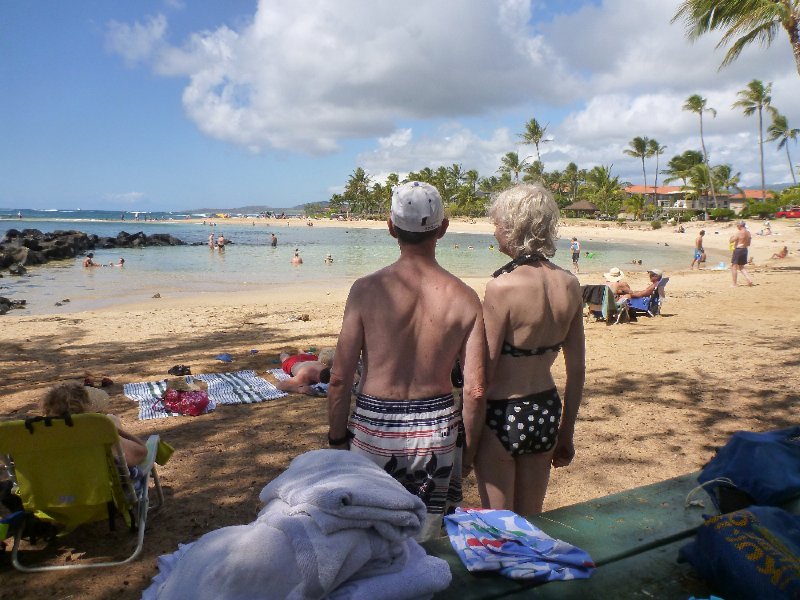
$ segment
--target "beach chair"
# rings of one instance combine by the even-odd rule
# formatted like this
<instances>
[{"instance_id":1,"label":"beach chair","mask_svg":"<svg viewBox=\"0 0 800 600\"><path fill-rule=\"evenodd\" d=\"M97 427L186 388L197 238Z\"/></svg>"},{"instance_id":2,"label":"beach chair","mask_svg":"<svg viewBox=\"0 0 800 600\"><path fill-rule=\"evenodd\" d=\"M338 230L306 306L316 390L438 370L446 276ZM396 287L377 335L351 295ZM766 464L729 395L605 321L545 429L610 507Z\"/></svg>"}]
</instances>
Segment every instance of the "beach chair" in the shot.
<instances>
[{"instance_id":1,"label":"beach chair","mask_svg":"<svg viewBox=\"0 0 800 600\"><path fill-rule=\"evenodd\" d=\"M116 566L134 561L142 550L147 517L163 505L163 494L154 463L164 464L170 453L169 445L161 444L158 436L151 436L147 441L148 457L137 467L144 478L134 483L130 478L115 424L105 415L88 413L61 417L37 417L21 421L0 422L0 461L4 463L23 508L11 525L9 532L14 534L12 563L18 570L28 572ZM107 519L112 531L118 515L122 517L128 528L137 534L137 546L126 559L103 562L81 562L63 565L24 566L18 559L21 538L31 536L37 525L44 523L55 525L63 536L83 524ZM152 481L155 492L155 504L150 506L149 489Z\"/></svg>"},{"instance_id":2,"label":"beach chair","mask_svg":"<svg viewBox=\"0 0 800 600\"><path fill-rule=\"evenodd\" d=\"M627 301L628 309L634 316L638 313L645 314L652 317L660 314L662 304L665 298L665 287L669 281L669 277L663 277L659 282L652 294L648 297L638 298L634 298Z\"/></svg>"},{"instance_id":3,"label":"beach chair","mask_svg":"<svg viewBox=\"0 0 800 600\"><path fill-rule=\"evenodd\" d=\"M582 296L587 319L593 318L597 321L604 321L608 324L617 323L621 322L627 315L627 305L623 302L618 304L614 298L614 294L610 287L606 285L582 285L581 290Z\"/></svg>"}]
</instances>

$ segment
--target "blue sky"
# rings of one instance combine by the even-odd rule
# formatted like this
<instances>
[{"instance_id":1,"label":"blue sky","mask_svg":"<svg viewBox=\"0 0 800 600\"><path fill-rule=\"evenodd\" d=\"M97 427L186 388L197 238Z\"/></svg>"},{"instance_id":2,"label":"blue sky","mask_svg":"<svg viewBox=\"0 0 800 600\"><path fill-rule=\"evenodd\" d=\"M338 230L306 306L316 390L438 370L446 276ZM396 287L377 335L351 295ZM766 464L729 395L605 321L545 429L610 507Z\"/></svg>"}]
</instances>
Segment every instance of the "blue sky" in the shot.
<instances>
[{"instance_id":1,"label":"blue sky","mask_svg":"<svg viewBox=\"0 0 800 600\"><path fill-rule=\"evenodd\" d=\"M547 169L562 169L572 160L582 168L610 164L621 179L641 184L641 164L622 152L633 136L648 136L668 147L662 162L687 149L699 149L696 116L680 110L686 97L699 92L719 113L704 124L712 164L730 163L746 186L758 187L757 123L730 108L740 90L754 77L773 84L773 102L795 128L800 126L800 83L783 30L770 49L749 48L733 66L717 71L723 55L712 36L691 44L684 39L681 26L668 24L678 2L664 0L528 1L438 0L400 3L363 0L112 1L82 0L78 2L4 2L0 9L0 207L135 210L175 210L260 204L278 207L327 200L359 165L378 181L387 174L456 163L485 175L494 174L505 151L531 156L535 149L518 145L518 135L531 116L546 124L552 140L541 148ZM777 184L791 181L785 153L765 145L767 182ZM792 143L793 163L800 161L800 150ZM647 167L651 185L654 162Z\"/></svg>"}]
</instances>

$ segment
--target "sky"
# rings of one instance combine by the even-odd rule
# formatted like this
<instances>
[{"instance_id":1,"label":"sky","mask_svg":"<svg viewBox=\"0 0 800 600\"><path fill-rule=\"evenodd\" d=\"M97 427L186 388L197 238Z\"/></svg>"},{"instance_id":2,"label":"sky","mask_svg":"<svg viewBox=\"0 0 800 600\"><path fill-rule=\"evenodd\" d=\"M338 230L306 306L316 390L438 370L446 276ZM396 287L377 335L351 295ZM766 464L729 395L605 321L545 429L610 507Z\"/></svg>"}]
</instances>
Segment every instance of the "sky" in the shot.
<instances>
[{"instance_id":1,"label":"sky","mask_svg":"<svg viewBox=\"0 0 800 600\"><path fill-rule=\"evenodd\" d=\"M681 23L669 24L678 0L453 0L389 2L370 0L169 0L44 2L1 2L0 8L0 207L42 209L181 210L259 205L282 207L328 200L360 165L377 182L390 174L457 164L486 176L495 175L505 152L518 151L521 159L535 155L535 148L520 144L519 135L532 117L547 127L549 142L539 147L546 170L563 169L570 161L583 168L609 164L622 181L642 184L641 161L623 154L632 138L644 135L667 147L659 168L673 156L700 147L698 115L681 110L687 97L700 93L718 113L704 117L705 138L711 164L730 163L746 188L760 186L757 119L730 107L752 78L772 83L772 104L796 127L800 127L800 83L786 33L782 29L770 48L749 47L733 65L718 71L725 50L715 49L718 33L689 43ZM767 186L792 182L785 150L764 143ZM793 164L800 162L800 148L790 141ZM647 162L649 185L655 170L655 160Z\"/></svg>"}]
</instances>

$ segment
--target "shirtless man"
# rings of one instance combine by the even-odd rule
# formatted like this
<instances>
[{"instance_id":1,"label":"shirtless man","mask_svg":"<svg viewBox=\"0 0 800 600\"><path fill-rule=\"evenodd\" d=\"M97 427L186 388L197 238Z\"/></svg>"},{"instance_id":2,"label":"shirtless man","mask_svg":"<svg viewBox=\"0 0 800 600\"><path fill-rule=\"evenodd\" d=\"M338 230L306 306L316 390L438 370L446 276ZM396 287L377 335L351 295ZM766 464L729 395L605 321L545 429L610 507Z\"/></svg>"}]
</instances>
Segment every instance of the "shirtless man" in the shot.
<instances>
[{"instance_id":1,"label":"shirtless man","mask_svg":"<svg viewBox=\"0 0 800 600\"><path fill-rule=\"evenodd\" d=\"M299 265L303 264L303 260L299 253L299 249L296 248L293 256L291 260L291 264L294 265Z\"/></svg>"},{"instance_id":2,"label":"shirtless man","mask_svg":"<svg viewBox=\"0 0 800 600\"><path fill-rule=\"evenodd\" d=\"M747 230L745 221L741 220L737 222L737 232L730 239L733 249L731 261L732 286L736 288L738 275L741 271L742 276L747 280L749 287L754 285L745 267L748 263L747 257L748 253L748 249L751 243L751 233Z\"/></svg>"},{"instance_id":3,"label":"shirtless man","mask_svg":"<svg viewBox=\"0 0 800 600\"><path fill-rule=\"evenodd\" d=\"M325 358L309 353L302 353L294 354L282 353L280 357L283 369L291 378L277 383L276 387L281 391L301 393L308 395L317 395L316 389L312 386L318 383L330 383L331 358Z\"/></svg>"},{"instance_id":4,"label":"shirtless man","mask_svg":"<svg viewBox=\"0 0 800 600\"><path fill-rule=\"evenodd\" d=\"M450 372L458 357L464 369L463 418L471 424L470 431L480 431L485 415L484 377L485 341L480 299L473 290L438 264L435 257L436 241L444 236L448 226L438 190L427 183L408 182L394 188L388 225L390 235L398 240L401 255L396 262L353 283L345 308L329 389L329 446L361 453L395 476L410 491L425 501L428 515L419 540L438 536L446 504L461 501L462 451L475 453L474 440L463 437L462 411L454 402ZM360 356L364 362L355 408L349 420L352 382Z\"/></svg>"},{"instance_id":5,"label":"shirtless man","mask_svg":"<svg viewBox=\"0 0 800 600\"><path fill-rule=\"evenodd\" d=\"M701 230L698 236L695 241L694 256L690 266L690 270L694 269L695 262L697 265L699 271L700 269L701 263L705 261L705 254L703 246L703 236L705 235L705 231Z\"/></svg>"}]
</instances>

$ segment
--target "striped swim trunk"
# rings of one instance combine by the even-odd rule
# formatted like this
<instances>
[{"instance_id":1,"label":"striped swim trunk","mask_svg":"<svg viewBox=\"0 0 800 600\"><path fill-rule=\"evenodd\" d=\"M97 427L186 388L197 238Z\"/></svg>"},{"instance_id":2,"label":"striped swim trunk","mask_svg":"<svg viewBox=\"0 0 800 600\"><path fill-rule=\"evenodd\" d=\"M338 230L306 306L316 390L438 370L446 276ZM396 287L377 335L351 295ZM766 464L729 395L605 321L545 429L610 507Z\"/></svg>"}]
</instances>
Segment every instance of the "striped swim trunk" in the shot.
<instances>
[{"instance_id":1,"label":"striped swim trunk","mask_svg":"<svg viewBox=\"0 0 800 600\"><path fill-rule=\"evenodd\" d=\"M351 435L350 450L366 456L403 484L406 489L423 500L427 508L427 518L422 532L416 538L419 542L440 536L443 516L449 507L462 501L462 453L465 439L460 409L456 407L452 394L433 398L405 401L385 400L358 393L355 408L349 422Z\"/></svg>"}]
</instances>

